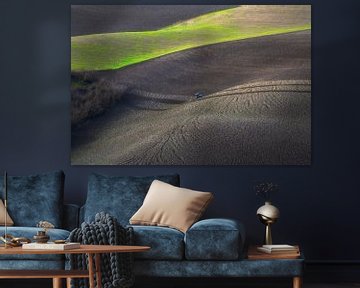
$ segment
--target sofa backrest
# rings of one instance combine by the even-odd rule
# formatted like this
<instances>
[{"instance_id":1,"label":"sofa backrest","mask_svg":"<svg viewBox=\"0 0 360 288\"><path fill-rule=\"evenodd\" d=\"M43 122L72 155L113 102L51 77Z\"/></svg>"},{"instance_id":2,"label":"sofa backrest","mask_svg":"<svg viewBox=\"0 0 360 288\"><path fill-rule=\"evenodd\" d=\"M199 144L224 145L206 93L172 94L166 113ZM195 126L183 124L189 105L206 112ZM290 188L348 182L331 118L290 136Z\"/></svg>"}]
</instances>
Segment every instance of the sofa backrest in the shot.
<instances>
[{"instance_id":1,"label":"sofa backrest","mask_svg":"<svg viewBox=\"0 0 360 288\"><path fill-rule=\"evenodd\" d=\"M55 225L56 229L62 227L63 213L64 175L63 171L56 171L47 173L28 176L8 176L8 210L10 217L14 220L14 225L18 226L35 227L39 221L47 221ZM0 192L1 198L4 198L3 185L0 185ZM0 176L0 184L4 181L3 176Z\"/></svg>"},{"instance_id":2,"label":"sofa backrest","mask_svg":"<svg viewBox=\"0 0 360 288\"><path fill-rule=\"evenodd\" d=\"M168 175L137 177L129 176L108 176L96 174L92 174L89 176L87 197L85 204L81 210L80 215L80 221L92 222L94 219L95 214L99 212L106 212L117 218L118 222L124 226L129 224L129 220L134 213L139 209L142 204L146 194L153 180L157 179L164 182L177 186L180 186L180 178L178 174Z\"/></svg>"},{"instance_id":3,"label":"sofa backrest","mask_svg":"<svg viewBox=\"0 0 360 288\"><path fill-rule=\"evenodd\" d=\"M80 207L79 206L75 204L70 204L68 203L63 205L63 211L62 228L70 231L74 229L79 227L80 223L79 221L79 217Z\"/></svg>"}]
</instances>

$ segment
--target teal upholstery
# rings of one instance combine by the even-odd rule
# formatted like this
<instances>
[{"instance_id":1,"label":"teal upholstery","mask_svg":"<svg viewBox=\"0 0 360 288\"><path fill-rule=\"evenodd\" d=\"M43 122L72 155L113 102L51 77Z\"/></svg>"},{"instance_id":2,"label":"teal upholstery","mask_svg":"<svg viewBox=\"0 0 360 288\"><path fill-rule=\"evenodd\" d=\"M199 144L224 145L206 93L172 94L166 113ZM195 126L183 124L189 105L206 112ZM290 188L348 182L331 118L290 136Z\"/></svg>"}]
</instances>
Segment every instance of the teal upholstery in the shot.
<instances>
[{"instance_id":1,"label":"teal upholstery","mask_svg":"<svg viewBox=\"0 0 360 288\"><path fill-rule=\"evenodd\" d=\"M170 260L182 260L184 257L184 234L181 232L175 229L165 227L151 226L141 226L133 225L134 233L134 241L135 245L150 246L151 250L146 252L134 253L135 259Z\"/></svg>"},{"instance_id":2,"label":"teal upholstery","mask_svg":"<svg viewBox=\"0 0 360 288\"><path fill-rule=\"evenodd\" d=\"M243 225L236 220L226 219L206 219L197 222L184 234L177 230L165 227L132 225L134 231L135 245L146 245L152 247L149 251L141 253L135 253L135 274L139 276L164 277L290 277L302 275L303 259L281 260L262 260L252 261L244 258L245 229ZM155 178L176 186L180 185L178 175L173 175L154 177L129 177L105 176L94 174L89 177L88 194L85 204L80 211L80 220L90 221L97 212L103 211L116 217L123 226L127 225L130 218L140 207L151 183Z\"/></svg>"},{"instance_id":3,"label":"teal upholstery","mask_svg":"<svg viewBox=\"0 0 360 288\"><path fill-rule=\"evenodd\" d=\"M63 205L64 173L60 171L53 172L28 176L8 176L8 211L16 226L33 227L40 221L45 220L50 222L55 225L56 228L62 227ZM4 197L3 185L0 185L0 196ZM3 183L3 176L0 176L0 183Z\"/></svg>"},{"instance_id":4,"label":"teal upholstery","mask_svg":"<svg viewBox=\"0 0 360 288\"><path fill-rule=\"evenodd\" d=\"M185 234L175 229L156 226L144 226L132 225L134 232L134 241L136 245L147 245L151 247L149 251L141 253L135 253L135 275L140 276L163 277L288 277L301 276L303 271L303 259L280 260L248 260L244 258L245 229L242 224L235 220L227 219L207 219L196 222ZM14 177L10 179L9 189L9 204L13 208L9 211L16 224L24 222L26 227L8 227L8 233L18 236L33 237L40 228L33 227L38 221L43 220L54 221L54 224L62 224L64 228L72 229L84 221L91 222L96 213L104 211L116 217L121 225L129 226L129 220L142 204L149 187L155 178L179 187L179 175L173 175L142 177L129 177L107 176L92 174L89 178L87 199L85 205L79 210L76 205L62 205L63 172L55 172L31 177ZM1 255L0 260L0 269L63 269L66 263L63 255ZM48 232L52 239L66 239L69 234L69 230L52 229ZM22 202L14 201L13 197L17 193ZM0 234L4 234L4 229L0 226ZM27 215L31 218L21 218ZM34 205L35 209L28 209ZM50 191L48 196L46 191Z\"/></svg>"},{"instance_id":5,"label":"teal upholstery","mask_svg":"<svg viewBox=\"0 0 360 288\"><path fill-rule=\"evenodd\" d=\"M8 176L8 211L15 223L13 227L8 227L7 232L15 237L25 237L31 239L41 228L35 227L39 221L45 220L54 224L56 228L47 230L51 240L62 239L67 239L69 235L69 231L78 225L78 206L74 205L67 205L63 204L64 181L64 173L61 171L44 173L28 176ZM64 255L0 255L0 269L63 269L65 260ZM0 196L4 199L3 185L0 185ZM0 226L0 235L5 234L5 228ZM0 184L4 181L3 176L0 176Z\"/></svg>"},{"instance_id":6,"label":"teal upholstery","mask_svg":"<svg viewBox=\"0 0 360 288\"><path fill-rule=\"evenodd\" d=\"M153 180L157 179L164 182L177 186L179 186L179 175L147 176L149 177L133 177L129 176L125 177L115 176L107 176L96 174L91 174L89 177L87 198L84 209L84 221L89 222L93 221L96 213L105 212L115 217L121 225L126 226L129 222L129 220L134 213L139 209L142 204L146 194Z\"/></svg>"},{"instance_id":7,"label":"teal upholstery","mask_svg":"<svg viewBox=\"0 0 360 288\"><path fill-rule=\"evenodd\" d=\"M79 223L79 207L78 205L70 204L64 204L63 209L63 223L62 227L68 230L72 230L78 227Z\"/></svg>"},{"instance_id":8,"label":"teal upholstery","mask_svg":"<svg viewBox=\"0 0 360 288\"><path fill-rule=\"evenodd\" d=\"M252 260L240 259L242 260L228 261L216 261L212 260L206 261L142 261L135 261L135 275L138 276L174 277L288 277L301 276L303 272L303 259L279 260Z\"/></svg>"},{"instance_id":9,"label":"teal upholstery","mask_svg":"<svg viewBox=\"0 0 360 288\"><path fill-rule=\"evenodd\" d=\"M64 269L64 260L43 260L39 258L41 260L28 260L24 261L22 260L10 261L6 260L4 261L0 261L0 270L35 270L33 269L40 270L59 270Z\"/></svg>"},{"instance_id":10,"label":"teal upholstery","mask_svg":"<svg viewBox=\"0 0 360 288\"><path fill-rule=\"evenodd\" d=\"M243 247L245 236L245 229L239 222L229 219L206 219L196 223L186 232L185 239L185 258L188 260L234 260L238 259Z\"/></svg>"}]
</instances>

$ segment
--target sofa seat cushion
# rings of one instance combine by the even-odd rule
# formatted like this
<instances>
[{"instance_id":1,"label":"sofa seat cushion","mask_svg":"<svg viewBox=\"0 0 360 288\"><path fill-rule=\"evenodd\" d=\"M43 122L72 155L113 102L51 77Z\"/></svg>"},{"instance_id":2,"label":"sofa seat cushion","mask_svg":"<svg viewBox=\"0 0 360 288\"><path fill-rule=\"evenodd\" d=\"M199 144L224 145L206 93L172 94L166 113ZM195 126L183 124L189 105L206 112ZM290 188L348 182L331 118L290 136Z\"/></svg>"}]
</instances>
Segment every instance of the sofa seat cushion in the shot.
<instances>
[{"instance_id":1,"label":"sofa seat cushion","mask_svg":"<svg viewBox=\"0 0 360 288\"><path fill-rule=\"evenodd\" d=\"M121 225L125 226L129 224L129 220L134 213L140 208L152 182L156 179L179 187L179 175L176 174L172 175L148 176L144 177L120 176L108 176L97 174L92 174L89 176L88 187L88 191L86 201L84 208L84 221L89 222L93 221L96 213L105 212L115 217Z\"/></svg>"},{"instance_id":2,"label":"sofa seat cushion","mask_svg":"<svg viewBox=\"0 0 360 288\"><path fill-rule=\"evenodd\" d=\"M60 260L64 259L64 255L25 255L27 254L21 255L12 255L0 255L0 260L56 260ZM36 227L18 227L7 227L7 233L15 237L24 237L32 240L33 236L41 229ZM69 231L61 229L50 229L46 232L50 237L50 241L67 239L70 233ZM0 227L0 235L4 235L5 231L4 227Z\"/></svg>"},{"instance_id":3,"label":"sofa seat cushion","mask_svg":"<svg viewBox=\"0 0 360 288\"><path fill-rule=\"evenodd\" d=\"M245 231L242 224L232 219L210 219L202 220L194 224L187 232L185 236L185 258L188 260L234 260L238 259L242 251L245 238Z\"/></svg>"},{"instance_id":4,"label":"sofa seat cushion","mask_svg":"<svg viewBox=\"0 0 360 288\"><path fill-rule=\"evenodd\" d=\"M148 252L134 253L136 259L168 260L182 260L184 257L184 234L181 232L175 229L165 227L151 226L131 226L134 230L134 245L150 246L151 248Z\"/></svg>"}]
</instances>

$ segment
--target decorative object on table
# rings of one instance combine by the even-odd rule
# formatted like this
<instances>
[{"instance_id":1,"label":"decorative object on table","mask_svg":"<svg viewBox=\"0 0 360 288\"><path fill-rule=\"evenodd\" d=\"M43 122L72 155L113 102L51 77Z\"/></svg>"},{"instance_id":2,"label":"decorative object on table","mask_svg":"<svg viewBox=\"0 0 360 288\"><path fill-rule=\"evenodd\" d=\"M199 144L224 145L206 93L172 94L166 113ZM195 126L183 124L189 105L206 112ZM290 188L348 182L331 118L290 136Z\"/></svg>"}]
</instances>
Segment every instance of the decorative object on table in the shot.
<instances>
[{"instance_id":1,"label":"decorative object on table","mask_svg":"<svg viewBox=\"0 0 360 288\"><path fill-rule=\"evenodd\" d=\"M265 229L265 233L264 242L267 246L272 244L272 240L271 225L275 223L280 216L280 213L278 208L271 204L270 200L271 194L279 190L278 185L270 182L262 182L254 186L255 191L258 196L262 197L265 201L265 205L262 206L256 211L260 221L265 225L266 225Z\"/></svg>"},{"instance_id":2,"label":"decorative object on table","mask_svg":"<svg viewBox=\"0 0 360 288\"><path fill-rule=\"evenodd\" d=\"M252 260L263 260L282 259L297 259L301 257L300 250L299 246L295 245L294 247L297 249L296 253L292 252L288 253L289 252L275 253L265 253L258 250L258 248L263 246L250 246L248 250L247 257L247 259Z\"/></svg>"},{"instance_id":3,"label":"decorative object on table","mask_svg":"<svg viewBox=\"0 0 360 288\"><path fill-rule=\"evenodd\" d=\"M14 237L14 236L10 234L6 234L1 237L0 238L1 241L5 243L5 248L8 247L17 247L21 246L25 243L31 243L31 240L25 237Z\"/></svg>"},{"instance_id":4,"label":"decorative object on table","mask_svg":"<svg viewBox=\"0 0 360 288\"><path fill-rule=\"evenodd\" d=\"M36 243L46 243L48 242L50 238L48 234L47 236L47 232L49 229L53 229L55 226L51 223L47 221L39 221L39 222L36 227L43 228L43 230L38 231L36 235L33 236L33 240L34 239Z\"/></svg>"},{"instance_id":5,"label":"decorative object on table","mask_svg":"<svg viewBox=\"0 0 360 288\"><path fill-rule=\"evenodd\" d=\"M46 243L48 242L50 238L46 233L45 231L38 231L36 235L33 236L33 240L37 243Z\"/></svg>"},{"instance_id":6,"label":"decorative object on table","mask_svg":"<svg viewBox=\"0 0 360 288\"><path fill-rule=\"evenodd\" d=\"M81 224L81 228L77 228L72 231L69 236L69 242L79 242L82 244L88 245L92 244L96 245L100 244L105 245L134 245L133 227L128 227L126 228L120 225L115 218L104 212L100 212L95 215L95 221L90 223L84 222ZM103 287L109 287L128 288L132 287L134 283L133 264L133 257L132 253L116 253L106 254L101 254L101 275ZM78 254L76 255L72 254L68 256L70 259L70 269L79 270L87 270L86 260L87 262L86 255ZM88 288L88 279L72 279L71 283L72 283L71 287L82 288Z\"/></svg>"},{"instance_id":7,"label":"decorative object on table","mask_svg":"<svg viewBox=\"0 0 360 288\"><path fill-rule=\"evenodd\" d=\"M62 240L54 240L53 242L56 244L63 244L67 243L67 241L65 240L60 239Z\"/></svg>"}]
</instances>

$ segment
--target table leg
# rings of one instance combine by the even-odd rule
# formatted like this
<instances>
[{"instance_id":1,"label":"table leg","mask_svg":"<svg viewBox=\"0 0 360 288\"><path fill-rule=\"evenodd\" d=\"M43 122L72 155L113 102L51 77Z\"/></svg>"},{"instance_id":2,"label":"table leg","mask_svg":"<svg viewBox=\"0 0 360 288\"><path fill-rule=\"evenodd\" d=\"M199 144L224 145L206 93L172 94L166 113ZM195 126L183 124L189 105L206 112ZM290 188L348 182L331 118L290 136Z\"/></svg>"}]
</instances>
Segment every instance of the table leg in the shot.
<instances>
[{"instance_id":1,"label":"table leg","mask_svg":"<svg viewBox=\"0 0 360 288\"><path fill-rule=\"evenodd\" d=\"M102 288L102 284L101 271L101 256L98 252L95 256L95 262L96 276L97 284L97 288Z\"/></svg>"},{"instance_id":2,"label":"table leg","mask_svg":"<svg viewBox=\"0 0 360 288\"><path fill-rule=\"evenodd\" d=\"M298 276L297 277L293 277L293 288L301 288L302 284L302 278Z\"/></svg>"},{"instance_id":3,"label":"table leg","mask_svg":"<svg viewBox=\"0 0 360 288\"><path fill-rule=\"evenodd\" d=\"M88 258L88 263L89 279L89 288L95 288L94 277L94 263L93 258L94 254L90 253L87 254Z\"/></svg>"},{"instance_id":4,"label":"table leg","mask_svg":"<svg viewBox=\"0 0 360 288\"><path fill-rule=\"evenodd\" d=\"M67 288L71 288L71 278L66 278L66 286Z\"/></svg>"},{"instance_id":5,"label":"table leg","mask_svg":"<svg viewBox=\"0 0 360 288\"><path fill-rule=\"evenodd\" d=\"M53 278L53 288L62 288L62 279L60 278Z\"/></svg>"}]
</instances>

